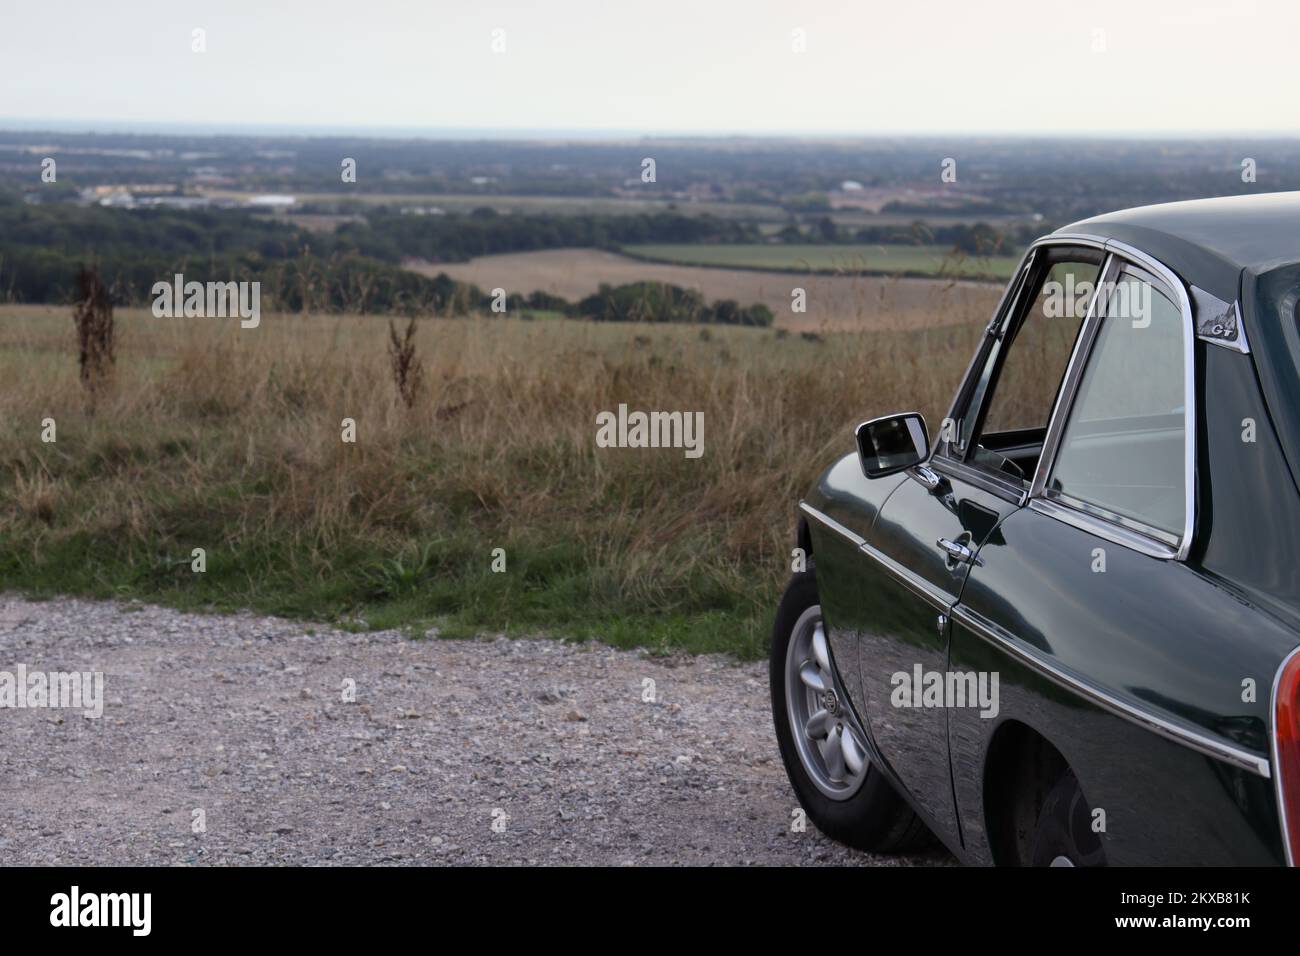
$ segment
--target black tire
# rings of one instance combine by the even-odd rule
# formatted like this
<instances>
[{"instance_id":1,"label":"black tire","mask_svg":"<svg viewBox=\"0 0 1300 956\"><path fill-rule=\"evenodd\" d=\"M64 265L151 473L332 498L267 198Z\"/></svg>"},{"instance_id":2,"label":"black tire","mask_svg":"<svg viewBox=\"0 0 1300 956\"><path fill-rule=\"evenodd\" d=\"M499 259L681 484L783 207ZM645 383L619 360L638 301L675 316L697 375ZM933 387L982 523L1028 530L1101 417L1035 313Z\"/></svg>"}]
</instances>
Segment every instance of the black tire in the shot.
<instances>
[{"instance_id":1,"label":"black tire","mask_svg":"<svg viewBox=\"0 0 1300 956\"><path fill-rule=\"evenodd\" d=\"M799 802L815 826L832 839L858 849L879 853L898 853L933 843L933 837L923 823L874 766L868 768L866 778L855 794L846 800L833 800L818 789L803 766L792 733L786 699L785 669L787 648L793 636L795 624L807 609L820 603L813 568L792 577L777 611L771 650L769 679L776 736L784 765Z\"/></svg>"},{"instance_id":2,"label":"black tire","mask_svg":"<svg viewBox=\"0 0 1300 956\"><path fill-rule=\"evenodd\" d=\"M1031 845L1030 864L1034 866L1051 866L1054 861L1067 860L1074 866L1105 866L1104 850L1099 835L1091 829L1092 814L1073 770L1067 770L1053 786L1044 800L1040 810Z\"/></svg>"}]
</instances>

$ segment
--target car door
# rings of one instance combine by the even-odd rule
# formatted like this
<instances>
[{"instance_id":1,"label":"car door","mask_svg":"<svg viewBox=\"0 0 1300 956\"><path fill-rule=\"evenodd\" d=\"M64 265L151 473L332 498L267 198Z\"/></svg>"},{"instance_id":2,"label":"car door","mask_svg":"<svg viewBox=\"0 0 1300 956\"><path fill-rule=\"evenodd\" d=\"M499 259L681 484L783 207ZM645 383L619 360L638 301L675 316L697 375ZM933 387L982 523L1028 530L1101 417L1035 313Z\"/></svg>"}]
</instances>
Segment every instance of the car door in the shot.
<instances>
[{"instance_id":1,"label":"car door","mask_svg":"<svg viewBox=\"0 0 1300 956\"><path fill-rule=\"evenodd\" d=\"M860 553L856 582L863 607L872 609L877 619L858 622L856 633L864 716L880 757L932 826L959 837L950 773L946 700L933 692L948 670L949 617L982 545L1001 520L1024 502L1055 399L1075 344L1101 260L1100 248L1048 241L1032 249L987 331L927 465L914 470L885 501Z\"/></svg>"}]
</instances>

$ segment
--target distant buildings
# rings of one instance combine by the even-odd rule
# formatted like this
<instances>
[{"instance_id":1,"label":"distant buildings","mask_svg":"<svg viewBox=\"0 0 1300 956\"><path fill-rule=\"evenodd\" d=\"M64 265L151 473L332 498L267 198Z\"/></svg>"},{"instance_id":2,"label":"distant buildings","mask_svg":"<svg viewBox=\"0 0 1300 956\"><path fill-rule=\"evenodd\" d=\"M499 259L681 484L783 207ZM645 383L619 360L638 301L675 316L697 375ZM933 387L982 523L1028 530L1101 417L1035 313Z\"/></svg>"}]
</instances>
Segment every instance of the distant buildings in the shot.
<instances>
[{"instance_id":1,"label":"distant buildings","mask_svg":"<svg viewBox=\"0 0 1300 956\"><path fill-rule=\"evenodd\" d=\"M243 198L227 196L192 195L178 192L175 186L168 184L127 184L123 185L101 185L78 190L78 201L84 205L97 205L109 208L135 209L140 208L161 208L183 210L195 210L211 208L235 208L242 207L277 210L292 207L296 202L295 197L289 195L265 194Z\"/></svg>"},{"instance_id":2,"label":"distant buildings","mask_svg":"<svg viewBox=\"0 0 1300 956\"><path fill-rule=\"evenodd\" d=\"M78 199L82 204L116 208L167 207L187 209L204 208L211 203L204 197L178 195L172 185L146 184L102 185L84 188L78 191Z\"/></svg>"},{"instance_id":3,"label":"distant buildings","mask_svg":"<svg viewBox=\"0 0 1300 956\"><path fill-rule=\"evenodd\" d=\"M258 208L286 209L293 206L297 201L293 195L273 194L262 194L250 197L244 202L247 206Z\"/></svg>"}]
</instances>

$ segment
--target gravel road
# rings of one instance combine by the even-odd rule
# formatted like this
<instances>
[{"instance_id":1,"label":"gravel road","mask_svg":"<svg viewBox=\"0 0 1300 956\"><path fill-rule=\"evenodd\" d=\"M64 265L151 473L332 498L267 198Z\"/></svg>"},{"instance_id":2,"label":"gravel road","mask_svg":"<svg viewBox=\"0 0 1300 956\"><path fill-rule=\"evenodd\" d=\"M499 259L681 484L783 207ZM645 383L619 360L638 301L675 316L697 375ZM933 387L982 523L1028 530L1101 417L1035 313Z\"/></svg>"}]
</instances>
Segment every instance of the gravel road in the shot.
<instances>
[{"instance_id":1,"label":"gravel road","mask_svg":"<svg viewBox=\"0 0 1300 956\"><path fill-rule=\"evenodd\" d=\"M0 670L103 672L103 716L87 719L80 710L0 708L0 859L10 865L43 864L350 864L806 864L885 865L950 863L942 850L902 859L872 857L839 847L814 830L792 832L794 802L773 739L764 667L715 657L658 658L604 647L540 640L417 641L397 632L354 634L266 617L192 615L146 605L60 600L39 603L0 595Z\"/></svg>"}]
</instances>

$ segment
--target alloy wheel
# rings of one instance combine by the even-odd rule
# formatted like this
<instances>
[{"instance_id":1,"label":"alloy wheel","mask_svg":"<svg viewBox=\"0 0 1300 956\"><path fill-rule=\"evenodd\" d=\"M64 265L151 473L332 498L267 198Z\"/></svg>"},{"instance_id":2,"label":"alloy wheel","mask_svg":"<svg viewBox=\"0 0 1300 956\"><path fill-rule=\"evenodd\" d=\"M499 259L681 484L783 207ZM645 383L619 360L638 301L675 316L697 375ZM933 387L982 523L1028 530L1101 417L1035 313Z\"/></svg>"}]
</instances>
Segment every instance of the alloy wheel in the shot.
<instances>
[{"instance_id":1,"label":"alloy wheel","mask_svg":"<svg viewBox=\"0 0 1300 956\"><path fill-rule=\"evenodd\" d=\"M866 778L869 760L863 735L852 716L834 674L820 607L815 605L806 610L796 622L786 653L786 698L791 731L803 768L820 791L832 800L847 800L857 792Z\"/></svg>"}]
</instances>

